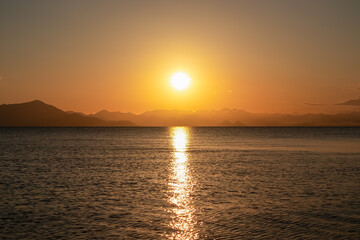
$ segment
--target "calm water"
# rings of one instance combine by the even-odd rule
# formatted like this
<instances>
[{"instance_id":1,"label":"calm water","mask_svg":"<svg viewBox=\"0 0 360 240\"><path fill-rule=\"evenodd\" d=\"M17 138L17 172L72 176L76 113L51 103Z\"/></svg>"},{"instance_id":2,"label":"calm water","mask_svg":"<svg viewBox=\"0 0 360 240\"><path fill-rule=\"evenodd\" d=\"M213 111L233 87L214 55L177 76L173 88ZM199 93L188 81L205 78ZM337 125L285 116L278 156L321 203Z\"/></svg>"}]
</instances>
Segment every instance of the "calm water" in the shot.
<instances>
[{"instance_id":1,"label":"calm water","mask_svg":"<svg viewBox=\"0 0 360 240\"><path fill-rule=\"evenodd\" d=\"M178 127L174 128L0 128L0 239L8 239L216 239L360 239L360 128L195 128Z\"/></svg>"}]
</instances>

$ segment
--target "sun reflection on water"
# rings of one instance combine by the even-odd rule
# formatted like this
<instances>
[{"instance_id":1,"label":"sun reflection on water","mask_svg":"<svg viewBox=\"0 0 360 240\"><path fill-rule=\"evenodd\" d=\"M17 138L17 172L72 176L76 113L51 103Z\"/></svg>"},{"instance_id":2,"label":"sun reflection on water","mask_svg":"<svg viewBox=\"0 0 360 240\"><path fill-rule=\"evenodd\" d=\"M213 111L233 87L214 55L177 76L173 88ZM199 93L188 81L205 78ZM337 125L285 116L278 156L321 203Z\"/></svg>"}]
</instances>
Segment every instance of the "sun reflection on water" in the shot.
<instances>
[{"instance_id":1,"label":"sun reflection on water","mask_svg":"<svg viewBox=\"0 0 360 240\"><path fill-rule=\"evenodd\" d=\"M189 129L185 127L175 127L171 129L172 142L174 153L172 174L170 184L170 197L169 201L174 205L172 211L174 215L170 225L175 231L172 235L169 236L169 239L198 239L198 234L194 230L194 226L196 222L193 215L194 215L195 208L192 204L191 195L193 184L188 167L187 145L188 141Z\"/></svg>"}]
</instances>

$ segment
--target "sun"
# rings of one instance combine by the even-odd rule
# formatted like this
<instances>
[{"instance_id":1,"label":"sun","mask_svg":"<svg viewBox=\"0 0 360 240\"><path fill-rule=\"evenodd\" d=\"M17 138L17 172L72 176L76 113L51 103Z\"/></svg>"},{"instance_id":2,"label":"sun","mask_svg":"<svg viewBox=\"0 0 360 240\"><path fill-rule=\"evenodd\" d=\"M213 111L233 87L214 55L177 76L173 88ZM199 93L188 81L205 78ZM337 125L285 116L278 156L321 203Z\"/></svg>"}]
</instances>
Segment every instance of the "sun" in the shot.
<instances>
[{"instance_id":1,"label":"sun","mask_svg":"<svg viewBox=\"0 0 360 240\"><path fill-rule=\"evenodd\" d=\"M173 74L171 78L171 84L175 89L179 90L183 90L187 88L190 84L191 79L186 73L182 72L177 72Z\"/></svg>"}]
</instances>

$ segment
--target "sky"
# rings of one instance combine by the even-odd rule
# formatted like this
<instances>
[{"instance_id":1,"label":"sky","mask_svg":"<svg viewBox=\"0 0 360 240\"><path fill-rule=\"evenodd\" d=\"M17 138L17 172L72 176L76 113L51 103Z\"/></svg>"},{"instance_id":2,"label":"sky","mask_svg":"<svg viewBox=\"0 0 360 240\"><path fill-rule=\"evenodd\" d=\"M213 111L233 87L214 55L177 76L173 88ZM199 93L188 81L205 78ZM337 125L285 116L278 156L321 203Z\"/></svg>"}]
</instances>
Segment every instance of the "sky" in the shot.
<instances>
[{"instance_id":1,"label":"sky","mask_svg":"<svg viewBox=\"0 0 360 240\"><path fill-rule=\"evenodd\" d=\"M237 0L194 0L190 1L152 0L110 1L76 0L72 1L2 0L0 4L0 104L24 102L39 99L62 109L91 113L103 110L140 113L145 111L159 109L200 110L231 108L243 109L250 112L273 113L332 113L359 110L359 106L335 105L360 97L360 0L262 0L245 1ZM185 72L192 79L189 87L181 92L170 86L171 75L179 71Z\"/></svg>"}]
</instances>

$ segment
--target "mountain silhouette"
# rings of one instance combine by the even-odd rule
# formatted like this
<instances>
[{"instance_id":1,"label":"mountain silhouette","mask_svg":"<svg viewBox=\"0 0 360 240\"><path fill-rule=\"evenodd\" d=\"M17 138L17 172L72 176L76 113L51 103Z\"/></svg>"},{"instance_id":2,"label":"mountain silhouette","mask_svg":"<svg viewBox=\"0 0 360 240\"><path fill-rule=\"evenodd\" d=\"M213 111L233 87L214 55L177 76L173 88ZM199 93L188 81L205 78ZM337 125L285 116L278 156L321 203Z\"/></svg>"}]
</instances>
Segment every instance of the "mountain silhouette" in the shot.
<instances>
[{"instance_id":1,"label":"mountain silhouette","mask_svg":"<svg viewBox=\"0 0 360 240\"><path fill-rule=\"evenodd\" d=\"M356 106L360 106L360 98L356 99L351 99L346 101L342 103L338 103L337 105L341 105Z\"/></svg>"},{"instance_id":2,"label":"mountain silhouette","mask_svg":"<svg viewBox=\"0 0 360 240\"><path fill-rule=\"evenodd\" d=\"M95 117L103 120L110 121L118 121L124 119L131 120L129 121L136 120L137 115L136 115L132 113L123 113L118 111L116 112L110 112L106 110L102 110L95 114L90 114L87 116Z\"/></svg>"},{"instance_id":3,"label":"mountain silhouette","mask_svg":"<svg viewBox=\"0 0 360 240\"><path fill-rule=\"evenodd\" d=\"M53 106L37 100L31 102L16 104L6 104L0 105L0 126L101 126L226 126L230 127L237 126L360 126L360 112L353 112L333 114L306 114L302 115L280 114L268 114L250 113L242 110L234 109L208 110L190 111L168 110L159 110L149 111L139 114L116 112L111 112L103 110L95 114L88 115L71 111L65 112Z\"/></svg>"},{"instance_id":4,"label":"mountain silhouette","mask_svg":"<svg viewBox=\"0 0 360 240\"><path fill-rule=\"evenodd\" d=\"M221 110L180 111L178 110L160 110L148 111L138 115L127 113L102 111L93 115L105 120L109 119L116 120L125 119L130 120L136 124L142 126L225 126L308 126L360 126L360 112L353 112L333 114L306 114L302 115L280 114L272 114L250 113L242 110L234 109L223 109Z\"/></svg>"},{"instance_id":5,"label":"mountain silhouette","mask_svg":"<svg viewBox=\"0 0 360 240\"><path fill-rule=\"evenodd\" d=\"M35 100L35 101L17 104L6 104L0 105L0 126L134 126L133 122L127 121L106 121L93 117L85 116L75 113L68 113L61 110L51 105L49 105L39 100Z\"/></svg>"}]
</instances>

